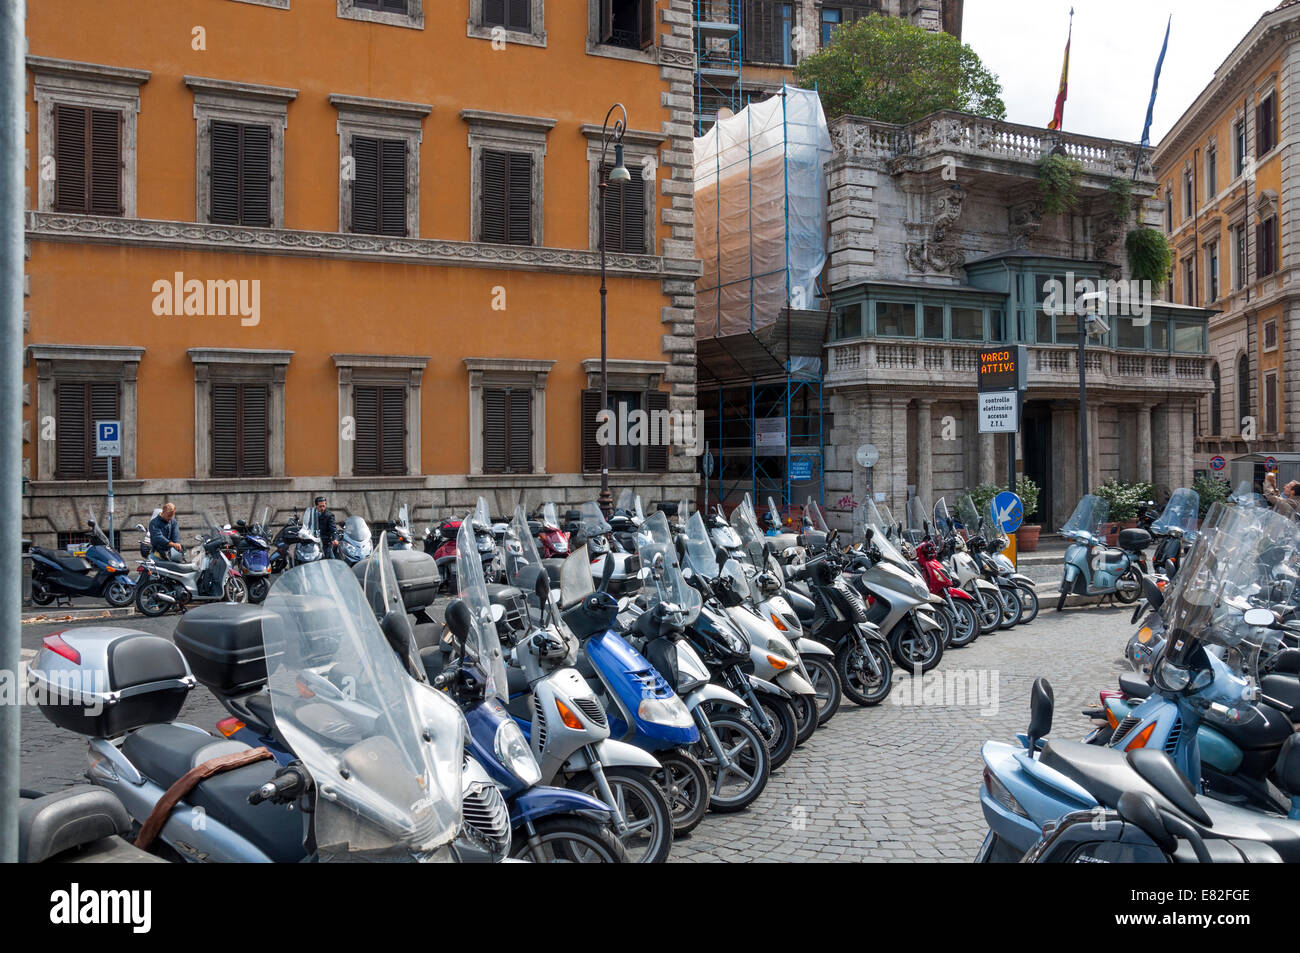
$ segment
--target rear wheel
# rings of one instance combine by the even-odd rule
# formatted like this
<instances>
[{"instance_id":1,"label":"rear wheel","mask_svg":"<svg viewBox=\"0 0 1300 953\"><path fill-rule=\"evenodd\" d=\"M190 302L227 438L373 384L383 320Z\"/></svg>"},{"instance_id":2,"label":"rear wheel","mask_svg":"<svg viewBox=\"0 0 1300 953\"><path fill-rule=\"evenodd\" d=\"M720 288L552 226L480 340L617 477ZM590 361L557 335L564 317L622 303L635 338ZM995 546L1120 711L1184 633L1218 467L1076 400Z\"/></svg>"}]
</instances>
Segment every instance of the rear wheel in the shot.
<instances>
[{"instance_id":1,"label":"rear wheel","mask_svg":"<svg viewBox=\"0 0 1300 953\"><path fill-rule=\"evenodd\" d=\"M1117 585L1115 599L1123 605L1132 605L1137 601L1142 591L1141 575L1136 568L1131 567L1123 572L1118 580L1118 584L1131 583L1130 588L1125 589Z\"/></svg>"},{"instance_id":2,"label":"rear wheel","mask_svg":"<svg viewBox=\"0 0 1300 953\"><path fill-rule=\"evenodd\" d=\"M109 605L115 608L120 608L130 605L135 598L135 587L124 577L120 577L113 580L105 591L104 596Z\"/></svg>"},{"instance_id":3,"label":"rear wheel","mask_svg":"<svg viewBox=\"0 0 1300 953\"><path fill-rule=\"evenodd\" d=\"M604 773L616 806L624 817L628 828L618 835L632 863L664 863L670 853L673 837L672 810L664 793L652 779L650 773L640 769L624 767L609 767ZM578 790L603 800L595 778L589 774L583 774Z\"/></svg>"},{"instance_id":4,"label":"rear wheel","mask_svg":"<svg viewBox=\"0 0 1300 953\"><path fill-rule=\"evenodd\" d=\"M223 598L227 601L233 603L247 603L249 599L249 592L247 584L241 576L229 576L225 585Z\"/></svg>"},{"instance_id":5,"label":"rear wheel","mask_svg":"<svg viewBox=\"0 0 1300 953\"><path fill-rule=\"evenodd\" d=\"M1033 588L1025 584L1020 584L1018 588L1022 607L1022 623L1027 624L1033 622L1036 618L1040 609L1038 596Z\"/></svg>"},{"instance_id":6,"label":"rear wheel","mask_svg":"<svg viewBox=\"0 0 1300 953\"><path fill-rule=\"evenodd\" d=\"M889 654L881 643L866 639L864 648L850 641L836 653L835 663L845 695L857 705L865 707L877 705L889 695L892 687L893 664ZM867 652L875 663L877 671L873 673Z\"/></svg>"},{"instance_id":7,"label":"rear wheel","mask_svg":"<svg viewBox=\"0 0 1300 953\"><path fill-rule=\"evenodd\" d=\"M833 659L821 656L805 656L803 662L817 695L816 700L818 711L818 724L824 724L832 718L841 704L843 690Z\"/></svg>"},{"instance_id":8,"label":"rear wheel","mask_svg":"<svg viewBox=\"0 0 1300 953\"><path fill-rule=\"evenodd\" d=\"M706 717L729 763L723 768L719 758L703 739L691 749L708 774L710 781L710 810L719 813L734 813L747 807L763 792L770 776L771 764L770 754L760 730L738 713L709 711Z\"/></svg>"},{"instance_id":9,"label":"rear wheel","mask_svg":"<svg viewBox=\"0 0 1300 953\"><path fill-rule=\"evenodd\" d=\"M970 644L980 635L980 618L972 601L954 599L953 603L954 617L954 635L951 647L960 648Z\"/></svg>"},{"instance_id":10,"label":"rear wheel","mask_svg":"<svg viewBox=\"0 0 1300 953\"><path fill-rule=\"evenodd\" d=\"M695 756L681 749L675 749L655 754L663 768L654 774L654 780L665 793L672 811L674 837L689 833L702 821L709 808L709 777Z\"/></svg>"},{"instance_id":11,"label":"rear wheel","mask_svg":"<svg viewBox=\"0 0 1300 953\"><path fill-rule=\"evenodd\" d=\"M160 580L150 580L136 587L136 607L142 614L148 617L159 617L172 607L173 603L163 600L161 596L168 594L170 589L168 584Z\"/></svg>"},{"instance_id":12,"label":"rear wheel","mask_svg":"<svg viewBox=\"0 0 1300 953\"><path fill-rule=\"evenodd\" d=\"M629 863L626 849L609 827L574 815L557 815L539 820L534 825L536 843L531 843L523 829L514 834L511 858L541 863Z\"/></svg>"},{"instance_id":13,"label":"rear wheel","mask_svg":"<svg viewBox=\"0 0 1300 953\"><path fill-rule=\"evenodd\" d=\"M43 583L33 579L31 590L31 596L32 600L36 605L45 606L50 604L54 601L55 595L47 589Z\"/></svg>"}]
</instances>

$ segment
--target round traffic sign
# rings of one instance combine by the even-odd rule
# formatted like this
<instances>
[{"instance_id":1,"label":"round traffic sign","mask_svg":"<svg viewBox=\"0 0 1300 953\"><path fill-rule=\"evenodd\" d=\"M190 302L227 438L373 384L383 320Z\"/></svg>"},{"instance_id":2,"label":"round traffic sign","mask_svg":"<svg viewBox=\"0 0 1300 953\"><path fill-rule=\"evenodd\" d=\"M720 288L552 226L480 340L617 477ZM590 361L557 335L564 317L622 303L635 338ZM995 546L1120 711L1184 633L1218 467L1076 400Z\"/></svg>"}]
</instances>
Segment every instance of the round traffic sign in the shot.
<instances>
[{"instance_id":1,"label":"round traffic sign","mask_svg":"<svg viewBox=\"0 0 1300 953\"><path fill-rule=\"evenodd\" d=\"M1271 456L1266 459L1265 464L1266 471L1275 473L1279 470L1277 458Z\"/></svg>"},{"instance_id":2,"label":"round traffic sign","mask_svg":"<svg viewBox=\"0 0 1300 953\"><path fill-rule=\"evenodd\" d=\"M1012 491L1003 491L996 496L991 505L991 509L994 522L1002 533L1013 533L1022 525L1024 517L1023 504L1019 496Z\"/></svg>"},{"instance_id":3,"label":"round traffic sign","mask_svg":"<svg viewBox=\"0 0 1300 953\"><path fill-rule=\"evenodd\" d=\"M872 468L878 462L880 455L878 449L872 444L868 443L860 446L857 451L856 456L857 462L862 466L866 468Z\"/></svg>"},{"instance_id":4,"label":"round traffic sign","mask_svg":"<svg viewBox=\"0 0 1300 953\"><path fill-rule=\"evenodd\" d=\"M1226 466L1227 461L1223 456L1217 455L1211 458L1210 463L1211 468L1216 471L1222 471Z\"/></svg>"}]
</instances>

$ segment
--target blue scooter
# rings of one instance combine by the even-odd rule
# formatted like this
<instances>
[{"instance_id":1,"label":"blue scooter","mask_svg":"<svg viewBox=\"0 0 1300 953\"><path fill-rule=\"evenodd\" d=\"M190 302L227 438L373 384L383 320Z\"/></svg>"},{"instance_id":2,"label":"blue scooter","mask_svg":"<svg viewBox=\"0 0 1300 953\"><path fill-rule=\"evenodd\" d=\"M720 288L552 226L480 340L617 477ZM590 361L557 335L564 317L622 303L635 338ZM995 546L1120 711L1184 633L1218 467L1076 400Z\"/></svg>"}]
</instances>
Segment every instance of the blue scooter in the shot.
<instances>
[{"instance_id":1,"label":"blue scooter","mask_svg":"<svg viewBox=\"0 0 1300 953\"><path fill-rule=\"evenodd\" d=\"M1060 534L1072 541L1065 552L1065 564L1056 611L1063 611L1068 595L1099 596L1112 596L1122 604L1132 605L1141 594L1141 575L1146 570L1144 551L1152 542L1151 534L1145 530L1136 528L1122 530L1119 535L1119 548L1112 548L1106 544L1103 529L1109 518L1109 502L1089 493L1081 499L1069 520L1061 527Z\"/></svg>"},{"instance_id":2,"label":"blue scooter","mask_svg":"<svg viewBox=\"0 0 1300 953\"><path fill-rule=\"evenodd\" d=\"M46 606L58 600L62 604L69 604L72 597L103 597L111 607L119 608L131 604L135 597L135 582L129 575L129 567L101 530L92 512L87 522L92 542L82 551L68 552L34 546L24 555L32 561L31 596L35 605Z\"/></svg>"},{"instance_id":3,"label":"blue scooter","mask_svg":"<svg viewBox=\"0 0 1300 953\"><path fill-rule=\"evenodd\" d=\"M265 599L271 585L271 553L266 530L269 508L264 508L260 520L250 523L240 519L234 526L237 532L236 545L238 557L238 567L247 585L249 602L260 603Z\"/></svg>"}]
</instances>

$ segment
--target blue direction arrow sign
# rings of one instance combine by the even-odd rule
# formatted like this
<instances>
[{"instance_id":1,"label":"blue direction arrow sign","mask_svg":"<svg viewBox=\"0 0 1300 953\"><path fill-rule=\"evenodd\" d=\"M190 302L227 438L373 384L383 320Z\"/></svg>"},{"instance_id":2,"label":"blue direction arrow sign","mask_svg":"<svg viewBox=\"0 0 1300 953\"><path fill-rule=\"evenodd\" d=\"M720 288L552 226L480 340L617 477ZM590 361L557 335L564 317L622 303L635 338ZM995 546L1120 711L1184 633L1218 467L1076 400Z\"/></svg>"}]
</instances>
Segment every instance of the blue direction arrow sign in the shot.
<instances>
[{"instance_id":1,"label":"blue direction arrow sign","mask_svg":"<svg viewBox=\"0 0 1300 953\"><path fill-rule=\"evenodd\" d=\"M1023 504L1019 496L1012 491L1003 491L996 496L991 505L993 520L1002 533L1012 533L1019 529L1024 520Z\"/></svg>"}]
</instances>

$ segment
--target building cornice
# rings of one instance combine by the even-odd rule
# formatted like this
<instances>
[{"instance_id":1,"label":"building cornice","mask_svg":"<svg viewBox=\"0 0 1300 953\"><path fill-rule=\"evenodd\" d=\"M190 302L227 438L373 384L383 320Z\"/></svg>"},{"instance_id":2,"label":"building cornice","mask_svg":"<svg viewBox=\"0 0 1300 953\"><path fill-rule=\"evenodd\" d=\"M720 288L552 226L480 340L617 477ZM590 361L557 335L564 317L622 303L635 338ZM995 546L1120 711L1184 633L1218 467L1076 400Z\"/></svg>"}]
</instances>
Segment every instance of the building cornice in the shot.
<instances>
[{"instance_id":1,"label":"building cornice","mask_svg":"<svg viewBox=\"0 0 1300 953\"><path fill-rule=\"evenodd\" d=\"M139 85L148 81L151 75L149 70L90 63L32 55L27 55L26 60L26 67L35 74L60 76L83 80L106 81Z\"/></svg>"},{"instance_id":2,"label":"building cornice","mask_svg":"<svg viewBox=\"0 0 1300 953\"><path fill-rule=\"evenodd\" d=\"M597 275L600 271L600 252L540 246L521 246L288 229L253 228L196 223L28 211L26 235L29 240L197 250L236 254L240 253L403 263L440 267L480 268ZM675 278L694 279L703 273L699 259L607 253L607 272L615 277Z\"/></svg>"},{"instance_id":3,"label":"building cornice","mask_svg":"<svg viewBox=\"0 0 1300 953\"><path fill-rule=\"evenodd\" d=\"M185 85L197 94L207 94L224 98L233 97L285 104L297 98L298 89L255 84L243 82L186 75L184 79Z\"/></svg>"}]
</instances>

